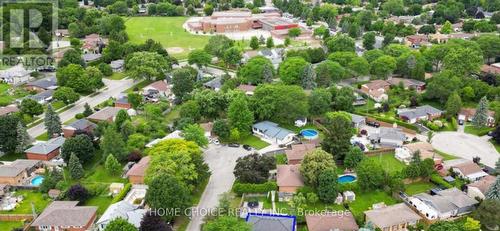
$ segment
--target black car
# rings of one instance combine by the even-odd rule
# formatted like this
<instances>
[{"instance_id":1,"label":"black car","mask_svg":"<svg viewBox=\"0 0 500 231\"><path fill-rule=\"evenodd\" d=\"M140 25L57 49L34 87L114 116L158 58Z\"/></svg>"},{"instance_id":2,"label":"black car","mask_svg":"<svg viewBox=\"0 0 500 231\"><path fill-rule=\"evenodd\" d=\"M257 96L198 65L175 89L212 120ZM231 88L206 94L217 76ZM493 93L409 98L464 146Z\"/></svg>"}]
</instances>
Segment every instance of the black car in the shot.
<instances>
[{"instance_id":1,"label":"black car","mask_svg":"<svg viewBox=\"0 0 500 231\"><path fill-rule=\"evenodd\" d=\"M252 150L251 146L245 144L244 146L243 144L243 148L248 151Z\"/></svg>"},{"instance_id":2,"label":"black car","mask_svg":"<svg viewBox=\"0 0 500 231\"><path fill-rule=\"evenodd\" d=\"M380 127L380 123L378 122L373 121L369 121L365 123L369 126L376 127L376 128Z\"/></svg>"},{"instance_id":3,"label":"black car","mask_svg":"<svg viewBox=\"0 0 500 231\"><path fill-rule=\"evenodd\" d=\"M231 147L239 147L240 145L236 143L229 143L228 146Z\"/></svg>"},{"instance_id":4,"label":"black car","mask_svg":"<svg viewBox=\"0 0 500 231\"><path fill-rule=\"evenodd\" d=\"M465 124L464 123L464 121L462 120L458 120L458 124L461 125Z\"/></svg>"}]
</instances>

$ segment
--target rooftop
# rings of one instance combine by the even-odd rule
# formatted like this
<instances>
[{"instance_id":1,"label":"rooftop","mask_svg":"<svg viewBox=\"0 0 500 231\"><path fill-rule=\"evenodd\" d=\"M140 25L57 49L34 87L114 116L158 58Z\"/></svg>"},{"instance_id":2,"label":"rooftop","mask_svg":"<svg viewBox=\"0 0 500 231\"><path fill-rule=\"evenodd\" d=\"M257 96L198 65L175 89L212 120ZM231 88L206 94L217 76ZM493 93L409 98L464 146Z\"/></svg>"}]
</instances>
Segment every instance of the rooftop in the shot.
<instances>
[{"instance_id":1,"label":"rooftop","mask_svg":"<svg viewBox=\"0 0 500 231\"><path fill-rule=\"evenodd\" d=\"M306 215L305 219L306 219L308 231L330 231L335 230L350 231L354 231L360 229L356 222L354 217L353 217L352 213L348 212L340 213L334 213L322 215L317 214L311 215Z\"/></svg>"},{"instance_id":2,"label":"rooftop","mask_svg":"<svg viewBox=\"0 0 500 231\"><path fill-rule=\"evenodd\" d=\"M281 215L269 214L263 214L249 213L246 218L246 222L252 225L252 231L295 231L296 219L294 216Z\"/></svg>"},{"instance_id":3,"label":"rooftop","mask_svg":"<svg viewBox=\"0 0 500 231\"><path fill-rule=\"evenodd\" d=\"M419 118L424 116L442 113L443 111L440 110L433 107L429 105L425 105L417 107L414 108L398 109L397 112L399 116L409 118L407 119L412 119Z\"/></svg>"},{"instance_id":4,"label":"rooftop","mask_svg":"<svg viewBox=\"0 0 500 231\"><path fill-rule=\"evenodd\" d=\"M148 168L151 157L149 156L145 156L137 163L132 166L130 170L125 174L128 176L145 176L146 169Z\"/></svg>"},{"instance_id":5,"label":"rooftop","mask_svg":"<svg viewBox=\"0 0 500 231\"><path fill-rule=\"evenodd\" d=\"M42 162L38 160L18 159L9 164L1 165L0 166L0 177L13 177L17 176L24 171L28 169L32 168L41 163Z\"/></svg>"},{"instance_id":6,"label":"rooftop","mask_svg":"<svg viewBox=\"0 0 500 231\"><path fill-rule=\"evenodd\" d=\"M474 187L477 188L484 194L487 192L491 185L495 182L496 178L496 177L489 175L488 175L483 178L475 182L471 183L466 186L470 187Z\"/></svg>"},{"instance_id":7,"label":"rooftop","mask_svg":"<svg viewBox=\"0 0 500 231\"><path fill-rule=\"evenodd\" d=\"M87 117L90 120L94 120L103 121L107 120L112 119L116 116L119 111L123 109L120 108L110 107L106 107L98 111Z\"/></svg>"},{"instance_id":8,"label":"rooftop","mask_svg":"<svg viewBox=\"0 0 500 231\"><path fill-rule=\"evenodd\" d=\"M309 151L315 148L316 146L315 144L309 143L305 143L303 144L295 144L291 146L291 149L289 149L285 150L285 151L287 158L288 161L293 160L302 160L308 151Z\"/></svg>"},{"instance_id":9,"label":"rooftop","mask_svg":"<svg viewBox=\"0 0 500 231\"><path fill-rule=\"evenodd\" d=\"M391 227L391 226L405 223L410 222L414 222L420 220L421 218L419 215L403 203L393 205L384 207L376 209L369 210L364 212L368 220L374 223L378 227Z\"/></svg>"},{"instance_id":10,"label":"rooftop","mask_svg":"<svg viewBox=\"0 0 500 231\"><path fill-rule=\"evenodd\" d=\"M89 127L96 127L98 126L94 123L93 123L86 119L80 119L78 120L73 122L66 126L65 129L79 130L83 130L88 128Z\"/></svg>"},{"instance_id":11,"label":"rooftop","mask_svg":"<svg viewBox=\"0 0 500 231\"><path fill-rule=\"evenodd\" d=\"M51 76L53 77L50 77L39 79L35 81L27 83L26 86L32 86L41 88L45 89L49 89L53 88L57 86L57 80L55 76Z\"/></svg>"},{"instance_id":12,"label":"rooftop","mask_svg":"<svg viewBox=\"0 0 500 231\"><path fill-rule=\"evenodd\" d=\"M53 138L46 142L36 144L25 151L27 153L39 154L43 155L47 155L55 150L60 148L64 143L65 142L65 138L61 136L58 137L54 138Z\"/></svg>"},{"instance_id":13,"label":"rooftop","mask_svg":"<svg viewBox=\"0 0 500 231\"><path fill-rule=\"evenodd\" d=\"M274 138L282 139L289 135L290 134L294 134L293 132L287 129L279 127L278 124L268 121L261 121L261 122L254 124L253 127L263 132L267 137Z\"/></svg>"},{"instance_id":14,"label":"rooftop","mask_svg":"<svg viewBox=\"0 0 500 231\"><path fill-rule=\"evenodd\" d=\"M304 186L303 178L300 172L300 164L296 165L278 165L277 168L277 185L280 187L299 187Z\"/></svg>"},{"instance_id":15,"label":"rooftop","mask_svg":"<svg viewBox=\"0 0 500 231\"><path fill-rule=\"evenodd\" d=\"M444 190L438 191L436 195L431 195L426 193L422 193L414 195L414 197L419 199L428 205L432 207L441 213L445 213L456 209L465 207L472 206L478 203L475 199L473 199L468 196L463 192L456 188L452 188Z\"/></svg>"},{"instance_id":16,"label":"rooftop","mask_svg":"<svg viewBox=\"0 0 500 231\"><path fill-rule=\"evenodd\" d=\"M71 227L85 227L96 215L97 207L93 206L77 206L78 201L54 201L39 215L31 225L32 227L43 226L55 226L62 227L60 226Z\"/></svg>"}]
</instances>

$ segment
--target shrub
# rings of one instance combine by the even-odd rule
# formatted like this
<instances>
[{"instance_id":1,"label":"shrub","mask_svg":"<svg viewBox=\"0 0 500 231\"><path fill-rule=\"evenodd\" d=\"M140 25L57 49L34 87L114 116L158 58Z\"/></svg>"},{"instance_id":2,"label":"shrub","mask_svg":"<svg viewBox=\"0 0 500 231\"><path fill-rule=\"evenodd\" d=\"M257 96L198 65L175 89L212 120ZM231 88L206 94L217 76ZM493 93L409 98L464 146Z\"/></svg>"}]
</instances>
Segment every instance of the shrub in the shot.
<instances>
[{"instance_id":1,"label":"shrub","mask_svg":"<svg viewBox=\"0 0 500 231\"><path fill-rule=\"evenodd\" d=\"M436 174L432 174L430 178L430 181L434 183L442 186L447 188L451 188L454 186L450 184L443 179L440 175Z\"/></svg>"},{"instance_id":2,"label":"shrub","mask_svg":"<svg viewBox=\"0 0 500 231\"><path fill-rule=\"evenodd\" d=\"M132 185L129 183L127 183L124 187L113 199L111 203L113 204L122 200L123 200L130 190Z\"/></svg>"},{"instance_id":3,"label":"shrub","mask_svg":"<svg viewBox=\"0 0 500 231\"><path fill-rule=\"evenodd\" d=\"M83 114L84 113L79 113L75 115L76 120L77 119L81 119L85 117Z\"/></svg>"},{"instance_id":4,"label":"shrub","mask_svg":"<svg viewBox=\"0 0 500 231\"><path fill-rule=\"evenodd\" d=\"M433 124L437 126L438 128L442 128L443 126L443 125L442 121L438 120L434 120L436 121L433 121Z\"/></svg>"},{"instance_id":5,"label":"shrub","mask_svg":"<svg viewBox=\"0 0 500 231\"><path fill-rule=\"evenodd\" d=\"M241 195L244 193L266 193L270 191L277 190L278 188L276 182L267 182L260 184L242 183L236 182L233 186L232 191L239 195Z\"/></svg>"}]
</instances>

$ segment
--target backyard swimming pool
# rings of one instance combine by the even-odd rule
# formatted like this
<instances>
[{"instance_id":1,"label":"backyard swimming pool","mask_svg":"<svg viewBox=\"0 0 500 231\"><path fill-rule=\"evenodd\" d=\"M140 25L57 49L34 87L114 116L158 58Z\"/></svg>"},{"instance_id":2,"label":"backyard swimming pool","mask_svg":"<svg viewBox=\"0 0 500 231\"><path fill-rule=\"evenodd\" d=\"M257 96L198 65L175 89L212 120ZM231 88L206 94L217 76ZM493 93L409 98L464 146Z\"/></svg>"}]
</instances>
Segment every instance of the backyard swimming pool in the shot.
<instances>
[{"instance_id":1,"label":"backyard swimming pool","mask_svg":"<svg viewBox=\"0 0 500 231\"><path fill-rule=\"evenodd\" d=\"M346 183L350 183L356 181L356 177L355 175L347 174L346 175L342 175L338 177L338 183L342 183L340 184Z\"/></svg>"},{"instance_id":2,"label":"backyard swimming pool","mask_svg":"<svg viewBox=\"0 0 500 231\"><path fill-rule=\"evenodd\" d=\"M304 138L310 140L317 139L319 134L317 130L313 129L305 129L300 132L300 133Z\"/></svg>"},{"instance_id":3,"label":"backyard swimming pool","mask_svg":"<svg viewBox=\"0 0 500 231\"><path fill-rule=\"evenodd\" d=\"M31 185L36 186L40 186L43 181L44 177L39 175L37 176L35 176L31 181Z\"/></svg>"}]
</instances>

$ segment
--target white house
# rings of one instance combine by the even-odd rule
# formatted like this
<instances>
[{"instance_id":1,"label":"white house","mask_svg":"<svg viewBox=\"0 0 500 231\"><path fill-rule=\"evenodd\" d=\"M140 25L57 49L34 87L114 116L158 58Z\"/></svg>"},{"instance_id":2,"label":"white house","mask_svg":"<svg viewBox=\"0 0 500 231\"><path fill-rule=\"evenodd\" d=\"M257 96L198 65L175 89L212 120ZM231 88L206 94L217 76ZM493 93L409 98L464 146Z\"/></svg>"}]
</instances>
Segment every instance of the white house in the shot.
<instances>
[{"instance_id":1,"label":"white house","mask_svg":"<svg viewBox=\"0 0 500 231\"><path fill-rule=\"evenodd\" d=\"M30 75L32 71L25 69L23 65L17 65L5 70L0 70L0 82L3 82L14 85L19 85L28 82L30 79Z\"/></svg>"},{"instance_id":2,"label":"white house","mask_svg":"<svg viewBox=\"0 0 500 231\"><path fill-rule=\"evenodd\" d=\"M296 134L289 130L284 128L279 127L278 124L268 121L263 121L253 125L252 128L253 133L257 135L262 139L271 143L278 144L278 145L290 143L296 135Z\"/></svg>"},{"instance_id":3,"label":"white house","mask_svg":"<svg viewBox=\"0 0 500 231\"><path fill-rule=\"evenodd\" d=\"M436 195L432 195L425 193L417 194L409 198L410 205L414 207L419 213L425 217L430 220L442 220L447 218L460 216L471 212L474 210L475 206L478 202L463 192L456 188L450 188L442 191L438 191Z\"/></svg>"},{"instance_id":4,"label":"white house","mask_svg":"<svg viewBox=\"0 0 500 231\"><path fill-rule=\"evenodd\" d=\"M441 159L442 159L442 157L436 154L431 144L426 142L418 142L414 143L406 144L401 147L395 149L395 158L402 162L403 162L408 165L410 162L414 153L418 151L420 152L420 155L421 159L431 158L432 159L436 162Z\"/></svg>"},{"instance_id":5,"label":"white house","mask_svg":"<svg viewBox=\"0 0 500 231\"><path fill-rule=\"evenodd\" d=\"M488 174L482 170L480 166L475 163L471 161L465 161L467 162L460 163L455 165L451 167L452 170L462 178L470 180L472 182L474 182L486 176L488 176Z\"/></svg>"},{"instance_id":6,"label":"white house","mask_svg":"<svg viewBox=\"0 0 500 231\"><path fill-rule=\"evenodd\" d=\"M130 204L128 201L123 200L109 206L104 213L96 223L96 226L99 231L103 231L109 223L113 220L118 218L122 218L126 220L131 224L138 228L140 227L140 223L143 217L147 210L138 208L140 206Z\"/></svg>"},{"instance_id":7,"label":"white house","mask_svg":"<svg viewBox=\"0 0 500 231\"><path fill-rule=\"evenodd\" d=\"M369 134L369 138L372 142L381 144L380 145L380 146L389 147L401 147L406 140L406 136L402 131L402 130L398 128L394 128L380 127L376 132Z\"/></svg>"}]
</instances>

